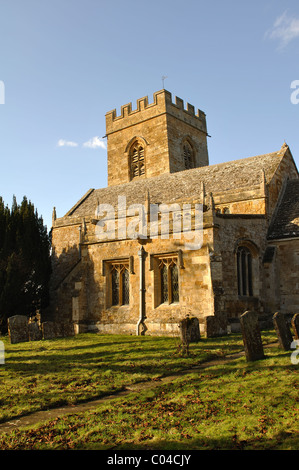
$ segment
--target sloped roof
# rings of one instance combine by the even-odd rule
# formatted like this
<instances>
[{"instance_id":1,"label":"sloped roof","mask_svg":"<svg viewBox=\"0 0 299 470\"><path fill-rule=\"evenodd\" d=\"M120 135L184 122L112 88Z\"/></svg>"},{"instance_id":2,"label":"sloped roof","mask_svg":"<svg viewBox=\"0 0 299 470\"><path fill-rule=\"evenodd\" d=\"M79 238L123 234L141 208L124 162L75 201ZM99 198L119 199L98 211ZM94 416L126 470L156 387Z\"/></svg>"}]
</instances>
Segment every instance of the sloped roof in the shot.
<instances>
[{"instance_id":1,"label":"sloped roof","mask_svg":"<svg viewBox=\"0 0 299 470\"><path fill-rule=\"evenodd\" d=\"M203 184L207 195L211 192L215 194L238 189L250 189L262 183L264 173L267 183L271 180L288 147L284 144L279 151L253 157L183 171L169 174L163 174L156 177L134 180L128 183L89 191L80 200L66 215L74 217L93 216L98 204L110 204L116 208L118 201L118 196L126 196L127 205L138 203L144 204L147 192L150 196L150 202L156 204L164 202L171 203L185 199L198 198Z\"/></svg>"},{"instance_id":2,"label":"sloped roof","mask_svg":"<svg viewBox=\"0 0 299 470\"><path fill-rule=\"evenodd\" d=\"M269 240L289 238L299 237L299 180L288 180L282 199L280 203L273 222L270 227L268 237Z\"/></svg>"}]
</instances>

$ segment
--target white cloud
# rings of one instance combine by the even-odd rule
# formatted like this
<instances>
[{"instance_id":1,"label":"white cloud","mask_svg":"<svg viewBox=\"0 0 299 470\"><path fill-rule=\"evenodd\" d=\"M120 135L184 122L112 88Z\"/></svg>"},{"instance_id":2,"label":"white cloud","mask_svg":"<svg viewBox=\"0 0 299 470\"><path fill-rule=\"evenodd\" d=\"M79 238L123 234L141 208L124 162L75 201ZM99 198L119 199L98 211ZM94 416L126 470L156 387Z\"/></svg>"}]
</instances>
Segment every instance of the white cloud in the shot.
<instances>
[{"instance_id":1,"label":"white cloud","mask_svg":"<svg viewBox=\"0 0 299 470\"><path fill-rule=\"evenodd\" d=\"M71 141L67 141L63 139L61 139L57 142L57 146L60 147L66 146L69 147L77 147L78 145L78 143Z\"/></svg>"},{"instance_id":2,"label":"white cloud","mask_svg":"<svg viewBox=\"0 0 299 470\"><path fill-rule=\"evenodd\" d=\"M280 42L280 48L285 47L291 41L299 36L299 18L292 17L288 15L286 10L282 15L277 18L273 26L270 30L266 32L266 37L273 39L278 39Z\"/></svg>"},{"instance_id":3,"label":"white cloud","mask_svg":"<svg viewBox=\"0 0 299 470\"><path fill-rule=\"evenodd\" d=\"M95 136L88 141L84 143L83 142L83 147L92 148L92 149L101 148L106 149L106 145L103 139L101 139L97 136Z\"/></svg>"}]
</instances>

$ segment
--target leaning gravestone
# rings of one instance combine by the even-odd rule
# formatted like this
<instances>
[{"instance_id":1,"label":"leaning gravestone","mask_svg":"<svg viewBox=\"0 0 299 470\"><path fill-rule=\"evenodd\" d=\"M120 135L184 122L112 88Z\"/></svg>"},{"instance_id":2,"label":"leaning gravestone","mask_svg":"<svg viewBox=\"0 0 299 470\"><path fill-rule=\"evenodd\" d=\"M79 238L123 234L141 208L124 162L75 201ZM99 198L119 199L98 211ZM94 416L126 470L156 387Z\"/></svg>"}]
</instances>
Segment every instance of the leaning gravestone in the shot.
<instances>
[{"instance_id":1,"label":"leaning gravestone","mask_svg":"<svg viewBox=\"0 0 299 470\"><path fill-rule=\"evenodd\" d=\"M42 325L42 333L43 339L51 339L56 337L56 332L55 323L50 321L46 322L43 322Z\"/></svg>"},{"instance_id":2,"label":"leaning gravestone","mask_svg":"<svg viewBox=\"0 0 299 470\"><path fill-rule=\"evenodd\" d=\"M252 311L247 311L240 316L240 323L243 339L245 351L246 361L253 361L265 358L264 354L259 325L258 320L258 316L256 312Z\"/></svg>"},{"instance_id":3,"label":"leaning gravestone","mask_svg":"<svg viewBox=\"0 0 299 470\"><path fill-rule=\"evenodd\" d=\"M294 335L295 339L299 339L299 313L298 313L293 316L291 321L294 332Z\"/></svg>"},{"instance_id":4,"label":"leaning gravestone","mask_svg":"<svg viewBox=\"0 0 299 470\"><path fill-rule=\"evenodd\" d=\"M273 321L275 329L277 334L280 347L286 351L289 351L291 348L291 344L293 340L289 325L288 325L286 317L281 313L280 312L276 312L273 317Z\"/></svg>"},{"instance_id":5,"label":"leaning gravestone","mask_svg":"<svg viewBox=\"0 0 299 470\"><path fill-rule=\"evenodd\" d=\"M8 331L11 344L19 343L20 342L25 342L29 340L28 320L27 316L19 315L14 315L16 316L9 317L8 320Z\"/></svg>"},{"instance_id":6,"label":"leaning gravestone","mask_svg":"<svg viewBox=\"0 0 299 470\"><path fill-rule=\"evenodd\" d=\"M37 322L36 323L35 321L28 324L29 336L29 340L32 341L38 341L42 339L42 333Z\"/></svg>"}]
</instances>

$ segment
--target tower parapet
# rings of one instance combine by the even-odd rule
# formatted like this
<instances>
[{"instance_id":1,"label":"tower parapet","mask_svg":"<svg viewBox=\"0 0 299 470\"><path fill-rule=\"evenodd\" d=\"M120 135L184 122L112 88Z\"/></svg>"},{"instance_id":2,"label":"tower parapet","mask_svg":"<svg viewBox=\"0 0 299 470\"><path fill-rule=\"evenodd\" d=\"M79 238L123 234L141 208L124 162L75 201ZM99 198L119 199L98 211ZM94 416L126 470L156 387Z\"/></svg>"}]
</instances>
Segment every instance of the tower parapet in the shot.
<instances>
[{"instance_id":1,"label":"tower parapet","mask_svg":"<svg viewBox=\"0 0 299 470\"><path fill-rule=\"evenodd\" d=\"M172 94L168 91L164 89L153 93L153 102L149 104L148 95L137 100L137 104L136 109L132 109L132 102L127 103L121 107L120 115L117 115L116 108L106 113L106 134L109 135L111 133L135 124L142 121L155 117L164 113L168 113L181 120L207 133L206 122L206 116L204 112L199 109L195 113L195 107L189 103L186 103L186 109L182 99L176 96L174 97L175 101L174 103L172 99Z\"/></svg>"},{"instance_id":2,"label":"tower parapet","mask_svg":"<svg viewBox=\"0 0 299 470\"><path fill-rule=\"evenodd\" d=\"M108 186L125 183L141 178L154 177L164 173L170 173L198 167L208 165L207 137L206 118L205 113L198 109L196 113L194 106L187 102L186 108L182 99L176 96L174 103L170 91L163 89L153 94L153 102L149 103L147 96L138 99L136 109L132 109L132 102L122 106L118 116L115 108L106 114L106 130L108 158Z\"/></svg>"}]
</instances>

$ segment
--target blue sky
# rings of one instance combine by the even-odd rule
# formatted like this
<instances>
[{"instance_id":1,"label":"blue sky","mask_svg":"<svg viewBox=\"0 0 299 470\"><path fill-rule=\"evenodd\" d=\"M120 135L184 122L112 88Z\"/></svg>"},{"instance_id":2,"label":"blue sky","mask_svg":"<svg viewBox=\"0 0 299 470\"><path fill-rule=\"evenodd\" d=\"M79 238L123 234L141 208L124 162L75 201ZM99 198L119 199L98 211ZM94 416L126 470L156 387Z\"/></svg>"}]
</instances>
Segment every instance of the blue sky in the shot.
<instances>
[{"instance_id":1,"label":"blue sky","mask_svg":"<svg viewBox=\"0 0 299 470\"><path fill-rule=\"evenodd\" d=\"M299 104L291 103L291 83L299 78L299 3L294 0L253 0L249 2L237 0L154 0L148 1L138 0L0 0L0 82L6 103L0 105L0 194L10 207L14 193L19 203L25 195L31 200L50 229L52 209L55 205L58 217L63 216L89 188L98 188L107 186L107 169L105 139L105 113L129 102L135 107L137 99L147 95L152 103L153 93L162 88L162 75L166 76L165 89L206 112L209 135L208 143L210 164L277 151L286 140L299 167Z\"/></svg>"}]
</instances>

